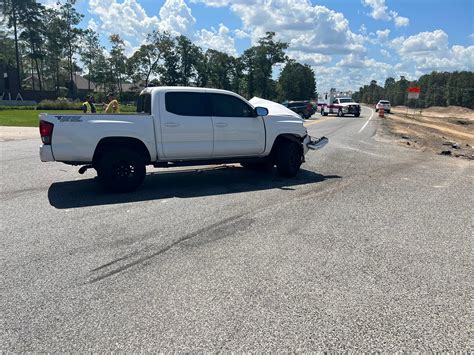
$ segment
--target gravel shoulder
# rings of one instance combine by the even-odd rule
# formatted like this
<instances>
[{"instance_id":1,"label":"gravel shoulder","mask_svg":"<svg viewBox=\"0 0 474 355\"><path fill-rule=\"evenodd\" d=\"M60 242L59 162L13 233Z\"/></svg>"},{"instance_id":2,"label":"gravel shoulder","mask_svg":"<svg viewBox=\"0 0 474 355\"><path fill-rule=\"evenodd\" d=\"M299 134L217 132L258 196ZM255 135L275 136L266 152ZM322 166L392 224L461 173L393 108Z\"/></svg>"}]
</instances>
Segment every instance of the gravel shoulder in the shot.
<instances>
[{"instance_id":1,"label":"gravel shoulder","mask_svg":"<svg viewBox=\"0 0 474 355\"><path fill-rule=\"evenodd\" d=\"M382 134L409 148L414 148L433 153L456 157L470 160L474 159L474 111L467 109L455 107L441 108L431 108L421 111L408 110L404 107L396 107L392 109L391 114L386 114L384 119L380 119L381 126L383 130Z\"/></svg>"}]
</instances>

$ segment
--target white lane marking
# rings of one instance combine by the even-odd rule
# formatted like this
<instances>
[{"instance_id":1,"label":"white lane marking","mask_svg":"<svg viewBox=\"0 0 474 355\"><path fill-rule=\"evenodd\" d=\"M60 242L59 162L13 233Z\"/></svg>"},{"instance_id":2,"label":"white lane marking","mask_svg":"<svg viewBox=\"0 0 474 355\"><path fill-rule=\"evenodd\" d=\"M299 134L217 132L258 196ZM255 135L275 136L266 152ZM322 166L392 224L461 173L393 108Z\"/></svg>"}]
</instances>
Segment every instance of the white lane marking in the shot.
<instances>
[{"instance_id":1,"label":"white lane marking","mask_svg":"<svg viewBox=\"0 0 474 355\"><path fill-rule=\"evenodd\" d=\"M366 122L359 131L358 133L361 133L365 128L373 117L373 116L375 112L373 109L369 108L370 109L372 113L368 120Z\"/></svg>"}]
</instances>

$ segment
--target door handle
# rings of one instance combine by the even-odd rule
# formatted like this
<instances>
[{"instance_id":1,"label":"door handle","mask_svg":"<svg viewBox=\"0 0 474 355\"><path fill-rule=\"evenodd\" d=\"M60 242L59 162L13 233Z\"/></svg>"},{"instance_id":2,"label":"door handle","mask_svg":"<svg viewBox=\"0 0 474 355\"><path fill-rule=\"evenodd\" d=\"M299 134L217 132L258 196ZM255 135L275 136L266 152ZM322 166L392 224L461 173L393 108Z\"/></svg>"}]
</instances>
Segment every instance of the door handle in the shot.
<instances>
[{"instance_id":1,"label":"door handle","mask_svg":"<svg viewBox=\"0 0 474 355\"><path fill-rule=\"evenodd\" d=\"M214 125L217 127L227 127L228 125L227 123L223 122L219 122Z\"/></svg>"},{"instance_id":2,"label":"door handle","mask_svg":"<svg viewBox=\"0 0 474 355\"><path fill-rule=\"evenodd\" d=\"M167 127L177 127L181 124L174 122L166 122L165 125Z\"/></svg>"}]
</instances>

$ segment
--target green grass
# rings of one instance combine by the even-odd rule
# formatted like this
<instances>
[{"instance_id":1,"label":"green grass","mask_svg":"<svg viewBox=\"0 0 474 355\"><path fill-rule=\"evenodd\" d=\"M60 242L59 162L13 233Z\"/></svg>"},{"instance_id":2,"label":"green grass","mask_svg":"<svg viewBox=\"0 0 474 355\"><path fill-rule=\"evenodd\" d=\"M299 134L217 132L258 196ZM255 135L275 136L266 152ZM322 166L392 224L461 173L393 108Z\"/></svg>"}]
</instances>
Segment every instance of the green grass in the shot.
<instances>
[{"instance_id":1,"label":"green grass","mask_svg":"<svg viewBox=\"0 0 474 355\"><path fill-rule=\"evenodd\" d=\"M38 127L39 118L38 117L40 113L64 113L73 114L82 113L82 111L66 110L52 110L48 111L38 110L7 110L3 111L0 111L0 126L15 126L34 127Z\"/></svg>"},{"instance_id":2,"label":"green grass","mask_svg":"<svg viewBox=\"0 0 474 355\"><path fill-rule=\"evenodd\" d=\"M0 126L12 126L33 127L37 127L39 121L38 117L40 113L67 114L80 114L83 112L79 110L0 110ZM129 114L133 112L121 112Z\"/></svg>"}]
</instances>

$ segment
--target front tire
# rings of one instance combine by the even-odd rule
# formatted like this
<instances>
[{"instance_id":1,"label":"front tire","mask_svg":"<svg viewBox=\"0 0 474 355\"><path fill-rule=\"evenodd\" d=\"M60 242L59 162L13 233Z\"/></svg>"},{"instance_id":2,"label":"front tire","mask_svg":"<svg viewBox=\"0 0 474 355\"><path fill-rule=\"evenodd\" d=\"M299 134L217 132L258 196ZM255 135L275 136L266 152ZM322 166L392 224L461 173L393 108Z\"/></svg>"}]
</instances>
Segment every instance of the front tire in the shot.
<instances>
[{"instance_id":1,"label":"front tire","mask_svg":"<svg viewBox=\"0 0 474 355\"><path fill-rule=\"evenodd\" d=\"M344 114L341 109L339 109L337 115L339 117L344 117Z\"/></svg>"},{"instance_id":2,"label":"front tire","mask_svg":"<svg viewBox=\"0 0 474 355\"><path fill-rule=\"evenodd\" d=\"M146 167L143 157L137 152L133 150L123 149L119 149L105 152L100 159L97 167L98 177L101 184L105 189L114 192L129 192L134 190L142 184L146 174Z\"/></svg>"},{"instance_id":3,"label":"front tire","mask_svg":"<svg viewBox=\"0 0 474 355\"><path fill-rule=\"evenodd\" d=\"M287 142L289 143L281 144L277 152L276 163L277 168L278 172L281 176L288 177L294 177L298 172L303 161L302 149L301 149L300 145L295 142Z\"/></svg>"}]
</instances>

